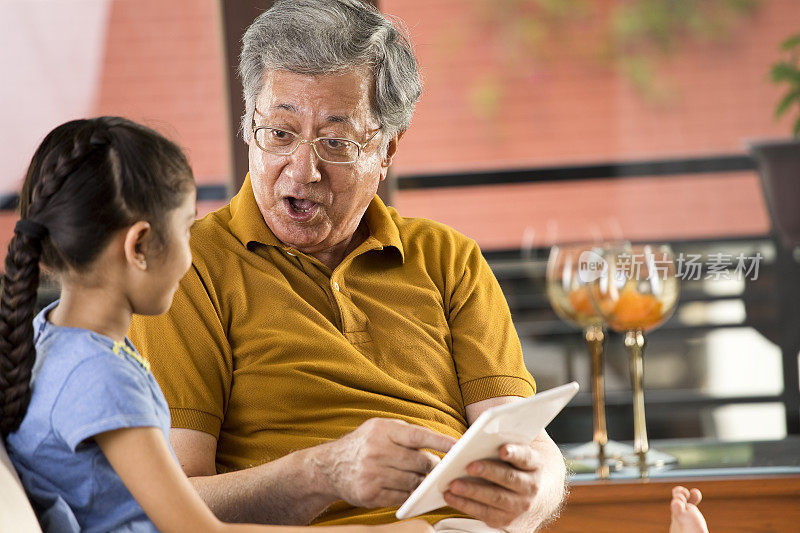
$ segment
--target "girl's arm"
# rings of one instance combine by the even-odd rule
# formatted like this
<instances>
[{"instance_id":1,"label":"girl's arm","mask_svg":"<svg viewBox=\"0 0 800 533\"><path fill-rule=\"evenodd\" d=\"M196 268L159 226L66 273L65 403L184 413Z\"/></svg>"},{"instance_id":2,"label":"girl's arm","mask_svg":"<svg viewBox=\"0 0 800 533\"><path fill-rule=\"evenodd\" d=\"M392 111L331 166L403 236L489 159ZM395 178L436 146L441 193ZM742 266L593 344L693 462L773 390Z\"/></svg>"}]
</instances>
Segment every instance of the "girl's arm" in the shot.
<instances>
[{"instance_id":1,"label":"girl's arm","mask_svg":"<svg viewBox=\"0 0 800 533\"><path fill-rule=\"evenodd\" d=\"M170 452L167 442L160 430L154 427L136 427L119 429L98 434L94 438L116 472L150 519L160 531L167 533L189 531L196 533L249 532L306 533L319 528L279 526L263 526L222 523L209 509L198 495ZM358 526L344 526L329 528L337 533L424 533L434 531L426 522L414 521L376 527Z\"/></svg>"}]
</instances>

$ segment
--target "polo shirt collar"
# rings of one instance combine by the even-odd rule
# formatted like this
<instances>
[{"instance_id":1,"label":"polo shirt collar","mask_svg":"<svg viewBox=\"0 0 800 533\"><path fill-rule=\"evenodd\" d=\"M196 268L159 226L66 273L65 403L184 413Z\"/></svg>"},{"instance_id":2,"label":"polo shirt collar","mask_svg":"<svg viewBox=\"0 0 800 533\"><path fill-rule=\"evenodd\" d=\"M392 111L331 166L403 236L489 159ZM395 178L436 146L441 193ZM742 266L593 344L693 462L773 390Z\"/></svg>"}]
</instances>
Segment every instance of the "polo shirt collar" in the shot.
<instances>
[{"instance_id":1,"label":"polo shirt collar","mask_svg":"<svg viewBox=\"0 0 800 533\"><path fill-rule=\"evenodd\" d=\"M229 227L232 233L246 248L253 242L288 250L292 249L277 238L267 225L256 202L249 173L248 173L239 192L231 199L230 204L231 217ZM370 231L369 239L375 241L373 248L395 247L399 252L404 262L404 250L397 226L392 218L389 210L376 194L371 201L363 217Z\"/></svg>"},{"instance_id":2,"label":"polo shirt collar","mask_svg":"<svg viewBox=\"0 0 800 533\"><path fill-rule=\"evenodd\" d=\"M371 201L365 213L364 218L370 232L370 238L376 240L381 248L392 247L396 248L400 254L403 263L405 258L403 244L400 238L399 231L388 209L377 194Z\"/></svg>"},{"instance_id":3,"label":"polo shirt collar","mask_svg":"<svg viewBox=\"0 0 800 533\"><path fill-rule=\"evenodd\" d=\"M263 216L256 202L249 173L248 173L239 192L230 201L231 218L229 224L230 229L233 235L246 247L252 242L283 248L289 248L283 243L277 239L264 220Z\"/></svg>"}]
</instances>

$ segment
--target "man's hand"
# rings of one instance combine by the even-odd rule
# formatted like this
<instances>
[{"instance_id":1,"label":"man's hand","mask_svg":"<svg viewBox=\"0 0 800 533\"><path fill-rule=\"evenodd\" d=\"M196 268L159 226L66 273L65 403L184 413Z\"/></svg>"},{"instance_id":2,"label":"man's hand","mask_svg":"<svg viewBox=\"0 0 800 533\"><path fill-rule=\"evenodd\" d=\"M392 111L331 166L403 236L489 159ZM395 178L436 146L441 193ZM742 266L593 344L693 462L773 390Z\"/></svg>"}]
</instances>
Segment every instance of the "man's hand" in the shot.
<instances>
[{"instance_id":1,"label":"man's hand","mask_svg":"<svg viewBox=\"0 0 800 533\"><path fill-rule=\"evenodd\" d=\"M427 448L447 453L457 439L400 420L374 418L365 422L354 431L337 440L318 447L320 452L314 462L327 491L355 506L369 508L401 505L421 481L440 460L436 455L420 449Z\"/></svg>"},{"instance_id":2,"label":"man's hand","mask_svg":"<svg viewBox=\"0 0 800 533\"><path fill-rule=\"evenodd\" d=\"M499 449L500 460L482 460L471 463L466 469L471 478L463 478L453 481L444 495L445 501L451 506L481 520L491 527L506 528L511 525L514 520L530 511L540 486L543 463L536 451L531 446L519 445L504 445Z\"/></svg>"}]
</instances>

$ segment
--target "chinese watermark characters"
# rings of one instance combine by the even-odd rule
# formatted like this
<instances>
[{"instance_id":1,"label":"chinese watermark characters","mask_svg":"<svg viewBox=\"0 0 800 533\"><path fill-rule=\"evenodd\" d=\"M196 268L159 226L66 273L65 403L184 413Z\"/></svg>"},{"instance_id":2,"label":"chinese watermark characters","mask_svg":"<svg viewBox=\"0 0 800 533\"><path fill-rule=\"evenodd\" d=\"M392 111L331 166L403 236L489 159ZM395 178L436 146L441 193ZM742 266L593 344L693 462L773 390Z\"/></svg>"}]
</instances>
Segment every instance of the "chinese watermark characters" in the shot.
<instances>
[{"instance_id":1,"label":"chinese watermark characters","mask_svg":"<svg viewBox=\"0 0 800 533\"><path fill-rule=\"evenodd\" d=\"M763 257L759 251L752 255L723 253L708 254L705 258L700 254L680 253L673 260L671 254L656 251L645 253L619 253L614 256L613 275L618 281L631 280L648 280L654 278L665 279L672 277L687 281L711 280L715 281L732 280L758 280L760 265ZM594 251L586 251L580 254L578 269L580 280L584 283L590 283L608 275L610 266L606 258Z\"/></svg>"}]
</instances>

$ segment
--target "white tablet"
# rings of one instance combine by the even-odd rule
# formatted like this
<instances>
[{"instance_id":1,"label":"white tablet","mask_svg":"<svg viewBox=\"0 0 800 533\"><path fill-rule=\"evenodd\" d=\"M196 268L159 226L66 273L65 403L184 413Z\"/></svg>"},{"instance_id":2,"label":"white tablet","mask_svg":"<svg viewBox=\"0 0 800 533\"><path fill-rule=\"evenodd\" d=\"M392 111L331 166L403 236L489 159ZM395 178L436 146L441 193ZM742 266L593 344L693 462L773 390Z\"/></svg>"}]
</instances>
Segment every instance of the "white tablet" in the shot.
<instances>
[{"instance_id":1,"label":"white tablet","mask_svg":"<svg viewBox=\"0 0 800 533\"><path fill-rule=\"evenodd\" d=\"M396 512L397 519L410 518L447 505L442 495L454 479L468 476L466 468L473 461L484 459L495 459L499 457L499 448L505 444L529 444L567 404L577 392L580 386L574 381L513 403L488 409L475 421L435 468L429 474Z\"/></svg>"}]
</instances>

